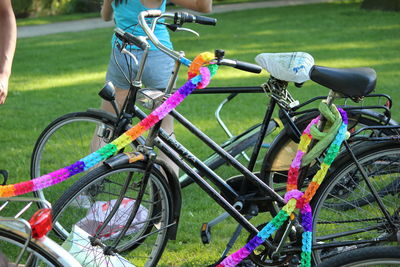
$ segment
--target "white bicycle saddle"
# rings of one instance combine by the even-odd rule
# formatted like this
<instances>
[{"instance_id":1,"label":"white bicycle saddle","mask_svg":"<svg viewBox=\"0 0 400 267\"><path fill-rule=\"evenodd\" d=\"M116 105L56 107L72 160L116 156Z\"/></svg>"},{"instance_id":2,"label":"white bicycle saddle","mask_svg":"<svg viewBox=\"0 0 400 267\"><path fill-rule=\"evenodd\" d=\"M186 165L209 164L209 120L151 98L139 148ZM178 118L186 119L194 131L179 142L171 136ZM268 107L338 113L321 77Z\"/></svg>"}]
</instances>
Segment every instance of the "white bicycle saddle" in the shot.
<instances>
[{"instance_id":1,"label":"white bicycle saddle","mask_svg":"<svg viewBox=\"0 0 400 267\"><path fill-rule=\"evenodd\" d=\"M314 61L313 57L309 54L304 52L292 52L290 53L264 53L257 55L255 59L258 64L263 68L269 72L272 76L280 80L291 82L302 83L310 79L309 73L311 68L314 66Z\"/></svg>"}]
</instances>

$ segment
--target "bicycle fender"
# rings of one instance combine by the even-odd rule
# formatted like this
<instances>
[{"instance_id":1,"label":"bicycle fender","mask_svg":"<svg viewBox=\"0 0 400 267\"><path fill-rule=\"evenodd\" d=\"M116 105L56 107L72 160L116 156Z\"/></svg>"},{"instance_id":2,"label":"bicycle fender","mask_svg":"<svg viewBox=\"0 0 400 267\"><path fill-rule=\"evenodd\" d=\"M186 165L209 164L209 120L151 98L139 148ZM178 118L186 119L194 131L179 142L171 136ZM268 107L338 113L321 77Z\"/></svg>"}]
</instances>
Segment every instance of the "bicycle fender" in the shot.
<instances>
[{"instance_id":1,"label":"bicycle fender","mask_svg":"<svg viewBox=\"0 0 400 267\"><path fill-rule=\"evenodd\" d=\"M90 108L85 111L87 112L94 115L105 118L106 119L113 122L114 124L117 120L117 119L116 115L112 113L101 109L94 108Z\"/></svg>"},{"instance_id":2,"label":"bicycle fender","mask_svg":"<svg viewBox=\"0 0 400 267\"><path fill-rule=\"evenodd\" d=\"M175 224L171 227L170 227L168 232L168 236L170 240L176 240L176 238L178 227L181 210L182 202L181 189L178 177L176 175L173 171L171 167L167 165L164 161L160 160L157 159L155 163L159 165L162 169L166 175L167 181L172 193L172 197L173 217L173 222L175 222Z\"/></svg>"}]
</instances>

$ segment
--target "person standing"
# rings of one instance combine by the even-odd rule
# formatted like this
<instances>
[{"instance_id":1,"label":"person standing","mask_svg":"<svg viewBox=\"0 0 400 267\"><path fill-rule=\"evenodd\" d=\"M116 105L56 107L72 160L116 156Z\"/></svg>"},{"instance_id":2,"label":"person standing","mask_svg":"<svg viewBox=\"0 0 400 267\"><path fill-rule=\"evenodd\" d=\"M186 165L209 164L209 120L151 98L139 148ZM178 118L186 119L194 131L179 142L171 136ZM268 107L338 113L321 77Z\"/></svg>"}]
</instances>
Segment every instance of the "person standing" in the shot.
<instances>
[{"instance_id":1,"label":"person standing","mask_svg":"<svg viewBox=\"0 0 400 267\"><path fill-rule=\"evenodd\" d=\"M12 7L11 0L0 0L0 104L4 104L7 97L8 91L9 78L11 74L11 70L16 44L16 22L14 13Z\"/></svg>"},{"instance_id":2,"label":"person standing","mask_svg":"<svg viewBox=\"0 0 400 267\"><path fill-rule=\"evenodd\" d=\"M157 9L165 12L167 0L104 0L101 12L102 20L109 21L114 18L116 26L137 36L145 36L144 32L138 24L138 16L141 11L152 9ZM116 90L116 100L119 107L122 106L127 95L130 85L121 71L121 69L126 73L131 72L127 77L135 77L138 67L132 60L126 61L124 57L115 45L117 40L115 35L113 35L112 42L112 50L111 55L106 76L106 80L112 82ZM160 51L149 41L150 49L144 70L142 79L145 86L149 88L166 88L174 66L174 60L164 53ZM200 12L207 13L212 12L212 0L171 0L171 2L184 8ZM165 25L157 24L154 33L163 45L171 49L173 48L168 31ZM163 120L161 127L174 138L173 125L173 118L167 115ZM173 167L174 171L178 172L176 165L160 152L160 158L164 160L168 165ZM139 62L144 52L138 48L133 47L131 53L135 55ZM102 105L102 109L114 113L114 110L109 102L103 100Z\"/></svg>"}]
</instances>

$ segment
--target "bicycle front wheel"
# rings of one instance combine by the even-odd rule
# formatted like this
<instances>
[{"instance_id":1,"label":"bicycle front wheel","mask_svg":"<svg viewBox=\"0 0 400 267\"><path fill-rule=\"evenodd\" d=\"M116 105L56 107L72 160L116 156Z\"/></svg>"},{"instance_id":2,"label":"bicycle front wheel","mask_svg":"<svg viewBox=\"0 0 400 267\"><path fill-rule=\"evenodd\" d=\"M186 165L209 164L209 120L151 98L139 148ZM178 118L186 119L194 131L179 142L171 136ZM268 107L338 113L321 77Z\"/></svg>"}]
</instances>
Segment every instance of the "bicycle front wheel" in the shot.
<instances>
[{"instance_id":1,"label":"bicycle front wheel","mask_svg":"<svg viewBox=\"0 0 400 267\"><path fill-rule=\"evenodd\" d=\"M400 247L367 247L342 253L325 261L321 263L318 267L364 267L368 266L372 267L393 266L400 266Z\"/></svg>"},{"instance_id":2,"label":"bicycle front wheel","mask_svg":"<svg viewBox=\"0 0 400 267\"><path fill-rule=\"evenodd\" d=\"M127 251L122 255L136 266L155 266L159 260L168 240L168 231L172 224L172 202L171 193L165 179L159 171L153 168L142 200L138 199L138 193L142 183L144 168L142 164L125 165L111 170L105 166L100 167L90 172L66 191L54 206L54 220L61 224L63 228L60 234L70 242L82 247L79 240L71 241L67 238L77 226L91 236L98 234L98 238L102 243L101 247L113 245L121 230L127 223L127 219L132 212L134 205L140 203L139 207L133 221L124 236L116 247L118 251ZM89 261L93 258L105 256L107 259L106 253L97 246L87 242L83 249L85 255L80 254L81 262ZM114 207L127 179L132 179L117 211L101 233L97 233ZM108 266L114 266L110 262Z\"/></svg>"},{"instance_id":3,"label":"bicycle front wheel","mask_svg":"<svg viewBox=\"0 0 400 267\"><path fill-rule=\"evenodd\" d=\"M335 165L332 174L327 177L318 190L312 202L314 219L313 223L314 235L314 244L331 244L336 243L339 248L321 250L314 253L317 260L321 261L342 251L373 244L375 239L389 240L391 235L395 234L389 221L385 216L378 202L357 167L355 162L349 158L340 164ZM372 186L376 191L389 215L390 220L398 227L400 226L400 143L369 143L359 151L355 151L359 162L365 171ZM356 241L350 245L339 245L348 241Z\"/></svg>"}]
</instances>

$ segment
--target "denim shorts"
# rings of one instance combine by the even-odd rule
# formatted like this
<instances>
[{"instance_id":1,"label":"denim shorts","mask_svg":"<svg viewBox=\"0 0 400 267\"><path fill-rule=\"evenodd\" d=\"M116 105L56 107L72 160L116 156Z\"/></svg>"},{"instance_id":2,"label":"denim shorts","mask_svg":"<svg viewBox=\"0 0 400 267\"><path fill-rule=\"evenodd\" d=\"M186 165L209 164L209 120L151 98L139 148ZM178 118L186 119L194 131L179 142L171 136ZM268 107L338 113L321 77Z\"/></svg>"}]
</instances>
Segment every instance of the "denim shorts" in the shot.
<instances>
[{"instance_id":1,"label":"denim shorts","mask_svg":"<svg viewBox=\"0 0 400 267\"><path fill-rule=\"evenodd\" d=\"M164 53L158 50L151 50L148 55L142 78L143 85L149 88L165 88L167 85L174 67L174 60ZM110 59L106 76L106 80L112 82L117 87L123 89L129 89L130 86L124 75L131 80L135 79L138 68L138 65L128 56L119 52L118 48L113 48ZM136 56L139 64L143 54L143 50L132 50L131 53Z\"/></svg>"}]
</instances>

